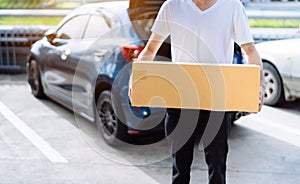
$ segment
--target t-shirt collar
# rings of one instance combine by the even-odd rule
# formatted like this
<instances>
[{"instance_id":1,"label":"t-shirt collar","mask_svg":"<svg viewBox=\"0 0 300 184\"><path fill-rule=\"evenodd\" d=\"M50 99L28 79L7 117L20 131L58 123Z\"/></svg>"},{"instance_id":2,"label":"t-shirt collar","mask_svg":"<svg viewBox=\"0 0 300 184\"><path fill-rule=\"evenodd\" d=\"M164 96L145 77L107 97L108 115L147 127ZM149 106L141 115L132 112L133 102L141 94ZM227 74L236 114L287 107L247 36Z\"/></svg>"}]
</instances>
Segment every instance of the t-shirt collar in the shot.
<instances>
[{"instance_id":1,"label":"t-shirt collar","mask_svg":"<svg viewBox=\"0 0 300 184\"><path fill-rule=\"evenodd\" d=\"M194 10L201 14L203 14L210 11L219 5L221 1L224 1L222 0L217 0L212 6L205 10L201 10L193 1L194 0L188 0L188 2L192 7Z\"/></svg>"}]
</instances>

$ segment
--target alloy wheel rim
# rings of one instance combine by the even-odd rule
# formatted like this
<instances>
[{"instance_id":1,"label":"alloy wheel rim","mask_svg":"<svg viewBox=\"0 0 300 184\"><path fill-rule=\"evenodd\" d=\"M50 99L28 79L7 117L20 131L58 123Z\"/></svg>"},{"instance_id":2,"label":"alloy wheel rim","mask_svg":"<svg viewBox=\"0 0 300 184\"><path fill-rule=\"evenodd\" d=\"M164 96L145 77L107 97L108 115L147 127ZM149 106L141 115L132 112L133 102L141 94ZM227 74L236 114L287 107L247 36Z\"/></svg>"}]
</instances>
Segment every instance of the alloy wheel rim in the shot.
<instances>
[{"instance_id":1,"label":"alloy wheel rim","mask_svg":"<svg viewBox=\"0 0 300 184\"><path fill-rule=\"evenodd\" d=\"M39 82L38 75L36 67L33 67L32 65L31 70L31 74L32 88L34 92L36 92L39 86Z\"/></svg>"},{"instance_id":2,"label":"alloy wheel rim","mask_svg":"<svg viewBox=\"0 0 300 184\"><path fill-rule=\"evenodd\" d=\"M110 103L106 100L104 100L100 105L98 111L99 116L101 121L101 125L104 131L104 136L106 139L110 139L115 133L117 128L117 119Z\"/></svg>"},{"instance_id":3,"label":"alloy wheel rim","mask_svg":"<svg viewBox=\"0 0 300 184\"><path fill-rule=\"evenodd\" d=\"M268 100L275 97L273 96L276 95L278 92L278 88L279 86L277 81L275 77L270 71L266 70L264 72L265 85L266 87L265 92L265 96L264 96L266 100Z\"/></svg>"}]
</instances>

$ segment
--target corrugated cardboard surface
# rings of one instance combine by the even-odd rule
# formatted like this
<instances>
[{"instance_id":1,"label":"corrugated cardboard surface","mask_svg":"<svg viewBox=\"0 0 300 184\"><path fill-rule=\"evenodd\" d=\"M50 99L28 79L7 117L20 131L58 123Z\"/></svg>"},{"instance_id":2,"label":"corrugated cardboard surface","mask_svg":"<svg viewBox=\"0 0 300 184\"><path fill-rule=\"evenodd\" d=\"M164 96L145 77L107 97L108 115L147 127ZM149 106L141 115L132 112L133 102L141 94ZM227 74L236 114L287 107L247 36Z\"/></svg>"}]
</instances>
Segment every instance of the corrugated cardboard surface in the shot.
<instances>
[{"instance_id":1,"label":"corrugated cardboard surface","mask_svg":"<svg viewBox=\"0 0 300 184\"><path fill-rule=\"evenodd\" d=\"M177 108L200 109L222 111L235 111L258 112L259 91L260 71L259 66L251 65L230 65L198 64L182 63L143 61L143 62L133 62L132 79L132 105L137 106L160 107Z\"/></svg>"}]
</instances>

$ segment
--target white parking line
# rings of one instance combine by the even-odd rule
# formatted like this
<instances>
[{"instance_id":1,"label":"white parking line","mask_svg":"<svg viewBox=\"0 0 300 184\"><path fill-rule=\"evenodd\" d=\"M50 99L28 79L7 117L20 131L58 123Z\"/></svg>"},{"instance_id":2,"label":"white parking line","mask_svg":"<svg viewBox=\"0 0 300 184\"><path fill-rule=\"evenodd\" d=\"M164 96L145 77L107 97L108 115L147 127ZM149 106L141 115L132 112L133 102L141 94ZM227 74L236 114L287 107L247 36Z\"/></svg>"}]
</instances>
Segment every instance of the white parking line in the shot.
<instances>
[{"instance_id":1,"label":"white parking line","mask_svg":"<svg viewBox=\"0 0 300 184\"><path fill-rule=\"evenodd\" d=\"M68 163L68 161L63 157L55 150L44 140L29 127L19 118L7 107L0 101L0 112L12 125L24 135L27 139L45 155L51 162L56 163Z\"/></svg>"}]
</instances>

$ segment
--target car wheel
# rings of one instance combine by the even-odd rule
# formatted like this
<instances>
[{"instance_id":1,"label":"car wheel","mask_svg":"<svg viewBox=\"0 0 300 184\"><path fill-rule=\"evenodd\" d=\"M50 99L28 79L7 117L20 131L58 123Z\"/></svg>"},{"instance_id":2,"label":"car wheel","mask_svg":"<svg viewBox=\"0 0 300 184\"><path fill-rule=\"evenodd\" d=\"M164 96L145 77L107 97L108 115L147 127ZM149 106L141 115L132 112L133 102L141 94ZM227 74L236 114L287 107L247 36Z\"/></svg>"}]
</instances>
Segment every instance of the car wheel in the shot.
<instances>
[{"instance_id":1,"label":"car wheel","mask_svg":"<svg viewBox=\"0 0 300 184\"><path fill-rule=\"evenodd\" d=\"M99 130L106 143L113 146L119 145L122 143L126 142L128 138L126 131L127 130L126 125L123 124L118 118L113 107L111 99L111 92L108 90L104 90L99 96L96 105L97 119L96 123Z\"/></svg>"},{"instance_id":2,"label":"car wheel","mask_svg":"<svg viewBox=\"0 0 300 184\"><path fill-rule=\"evenodd\" d=\"M266 88L265 91L264 100L264 104L273 106L278 105L283 102L283 88L280 76L276 69L270 63L264 62L263 64L264 72L264 76Z\"/></svg>"},{"instance_id":3,"label":"car wheel","mask_svg":"<svg viewBox=\"0 0 300 184\"><path fill-rule=\"evenodd\" d=\"M35 60L32 60L29 64L28 77L28 81L31 87L32 94L36 97L39 98L44 98L45 96L42 85L41 80L40 71L39 73L38 64Z\"/></svg>"}]
</instances>

